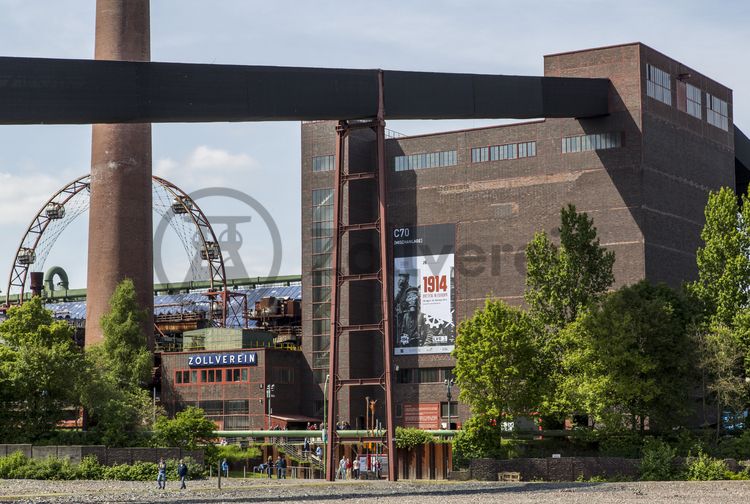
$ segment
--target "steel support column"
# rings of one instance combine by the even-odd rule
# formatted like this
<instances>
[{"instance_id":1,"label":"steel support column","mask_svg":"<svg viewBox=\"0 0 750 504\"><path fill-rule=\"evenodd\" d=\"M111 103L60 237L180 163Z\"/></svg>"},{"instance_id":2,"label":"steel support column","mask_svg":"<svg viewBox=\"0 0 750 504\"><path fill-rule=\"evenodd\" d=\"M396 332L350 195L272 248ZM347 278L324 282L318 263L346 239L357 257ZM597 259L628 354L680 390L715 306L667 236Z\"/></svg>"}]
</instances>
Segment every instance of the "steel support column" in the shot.
<instances>
[{"instance_id":1,"label":"steel support column","mask_svg":"<svg viewBox=\"0 0 750 504\"><path fill-rule=\"evenodd\" d=\"M339 437L335 424L338 414L338 391L344 387L380 385L385 390L386 406L385 428L382 436L375 436L384 445L388 460L388 478L392 481L396 479L393 415L393 404L391 392L392 365L391 360L392 347L390 325L390 268L387 225L387 187L385 157L385 134L383 76L381 71L378 81L379 96L377 117L373 121L353 123L340 121L337 128L334 183L334 201L331 304L331 321L329 354L330 396L327 408L326 480L333 481L336 474ZM380 377L361 378L341 377L339 373L339 363L340 340L345 333L349 334L360 331L380 332L383 340L383 373ZM365 324L343 324L341 320L341 288L347 283L374 280L380 282L381 312L379 323ZM377 230L379 253L372 272L365 274L347 274L341 260L349 255L342 248L343 238L350 231ZM376 221L368 223L350 224L348 216L344 216L344 192L351 180L374 179L374 192L377 200L378 214ZM372 172L349 174L344 154L351 128L371 128L376 134L376 160ZM355 204L349 199L348 205Z\"/></svg>"}]
</instances>

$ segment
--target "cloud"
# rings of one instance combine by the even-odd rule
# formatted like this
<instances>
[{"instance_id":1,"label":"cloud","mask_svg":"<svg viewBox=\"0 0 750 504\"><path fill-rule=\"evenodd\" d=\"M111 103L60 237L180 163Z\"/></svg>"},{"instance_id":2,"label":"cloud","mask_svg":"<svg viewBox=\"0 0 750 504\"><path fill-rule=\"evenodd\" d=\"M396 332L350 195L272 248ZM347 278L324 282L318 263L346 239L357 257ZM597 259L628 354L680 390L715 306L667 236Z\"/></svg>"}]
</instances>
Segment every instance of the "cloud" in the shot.
<instances>
[{"instance_id":1,"label":"cloud","mask_svg":"<svg viewBox=\"0 0 750 504\"><path fill-rule=\"evenodd\" d=\"M63 180L49 175L41 174L21 175L4 172L0 172L0 226L18 224L28 224L33 218L45 202L65 184Z\"/></svg>"},{"instance_id":2,"label":"cloud","mask_svg":"<svg viewBox=\"0 0 750 504\"><path fill-rule=\"evenodd\" d=\"M237 181L237 177L247 176L259 167L259 163L252 157L244 153L231 153L225 150L202 145L197 147L182 160L178 161L169 157L158 159L154 165L154 173L179 186L184 190L189 191L205 187L228 186Z\"/></svg>"}]
</instances>

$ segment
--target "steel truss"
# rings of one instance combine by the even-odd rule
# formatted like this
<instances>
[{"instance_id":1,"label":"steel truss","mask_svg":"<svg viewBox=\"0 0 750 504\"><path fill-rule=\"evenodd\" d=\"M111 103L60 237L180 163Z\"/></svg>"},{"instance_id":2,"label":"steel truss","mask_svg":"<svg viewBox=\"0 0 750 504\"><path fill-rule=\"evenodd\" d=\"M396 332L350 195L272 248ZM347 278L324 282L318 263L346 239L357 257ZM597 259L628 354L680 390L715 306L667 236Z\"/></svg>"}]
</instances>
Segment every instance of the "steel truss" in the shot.
<instances>
[{"instance_id":1,"label":"steel truss","mask_svg":"<svg viewBox=\"0 0 750 504\"><path fill-rule=\"evenodd\" d=\"M393 482L397 479L393 419L392 384L392 344L390 322L391 276L388 255L387 208L387 186L385 160L385 130L383 88L383 72L379 76L379 96L377 117L370 121L339 121L337 130L335 162L333 237L334 241L332 256L331 318L329 367L331 394L327 407L327 418L326 479L332 482L335 478L340 437L335 425L338 414L338 392L344 387L380 385L384 390L386 399L385 431L378 440L384 444L388 462L388 478ZM344 333L351 333L361 331L373 331L381 333L383 340L383 374L377 377L363 378L342 378L339 373L339 356L340 340ZM381 292L381 318L377 324L344 325L341 320L341 290L345 283L370 280L379 281ZM379 254L375 271L365 274L345 275L341 260L349 255L342 249L342 241L349 231L376 230L379 237ZM378 215L375 222L350 225L344 217L344 193L350 181L374 178ZM351 130L370 127L376 135L376 157L374 170L349 174L345 161L344 149Z\"/></svg>"}]
</instances>

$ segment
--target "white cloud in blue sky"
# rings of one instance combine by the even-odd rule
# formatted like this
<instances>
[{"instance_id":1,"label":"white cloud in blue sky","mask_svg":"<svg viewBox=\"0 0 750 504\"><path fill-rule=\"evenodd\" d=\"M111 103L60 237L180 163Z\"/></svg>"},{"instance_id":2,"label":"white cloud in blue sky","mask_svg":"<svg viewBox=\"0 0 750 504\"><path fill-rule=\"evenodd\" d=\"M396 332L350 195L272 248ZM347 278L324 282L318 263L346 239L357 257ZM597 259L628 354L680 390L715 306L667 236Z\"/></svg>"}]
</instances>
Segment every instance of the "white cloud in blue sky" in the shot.
<instances>
[{"instance_id":1,"label":"white cloud in blue sky","mask_svg":"<svg viewBox=\"0 0 750 504\"><path fill-rule=\"evenodd\" d=\"M611 2L578 0L535 2L432 0L412 1L276 1L224 0L217 2L190 0L152 0L152 60L163 61L258 65L376 68L454 72L542 75L544 54L640 41L684 63L734 89L735 123L750 131L750 71L746 63L750 37L750 1L643 1ZM221 123L217 124L160 124L153 127L154 170L188 191L207 186L231 186L254 196L269 209L280 227L284 241L283 274L300 272L300 140L298 123ZM34 213L57 187L89 170L91 132L88 126L0 126L0 287L4 291L5 279L21 235ZM0 0L0 56L87 58L93 57L95 0ZM78 225L54 249L46 265L59 264L69 271L73 286L85 286L85 225ZM487 124L479 121L389 122L388 127L407 134ZM249 230L242 236L257 243L243 255L249 274L264 274L272 258L264 253L264 238ZM214 201L213 213L230 210Z\"/></svg>"}]
</instances>

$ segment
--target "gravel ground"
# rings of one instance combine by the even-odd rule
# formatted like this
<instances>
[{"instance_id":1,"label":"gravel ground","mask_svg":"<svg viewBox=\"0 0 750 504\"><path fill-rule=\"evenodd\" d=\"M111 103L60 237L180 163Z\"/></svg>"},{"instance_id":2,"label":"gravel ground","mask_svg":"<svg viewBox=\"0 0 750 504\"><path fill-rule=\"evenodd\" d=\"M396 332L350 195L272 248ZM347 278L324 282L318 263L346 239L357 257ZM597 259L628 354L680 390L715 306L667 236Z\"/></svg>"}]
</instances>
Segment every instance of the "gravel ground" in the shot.
<instances>
[{"instance_id":1,"label":"gravel ground","mask_svg":"<svg viewBox=\"0 0 750 504\"><path fill-rule=\"evenodd\" d=\"M0 501L39 503L127 503L175 502L191 504L208 503L319 502L342 503L340 502L423 504L433 499L440 504L501 502L506 503L536 503L541 502L566 503L698 503L745 504L750 498L750 481L695 482L572 483L504 483L482 482L337 482L332 484L321 481L267 480L223 479L223 489L218 491L216 479L190 482L188 490L178 491L178 483L170 481L166 491L157 490L155 483L98 481L80 481L58 482L23 480L0 480Z\"/></svg>"}]
</instances>

